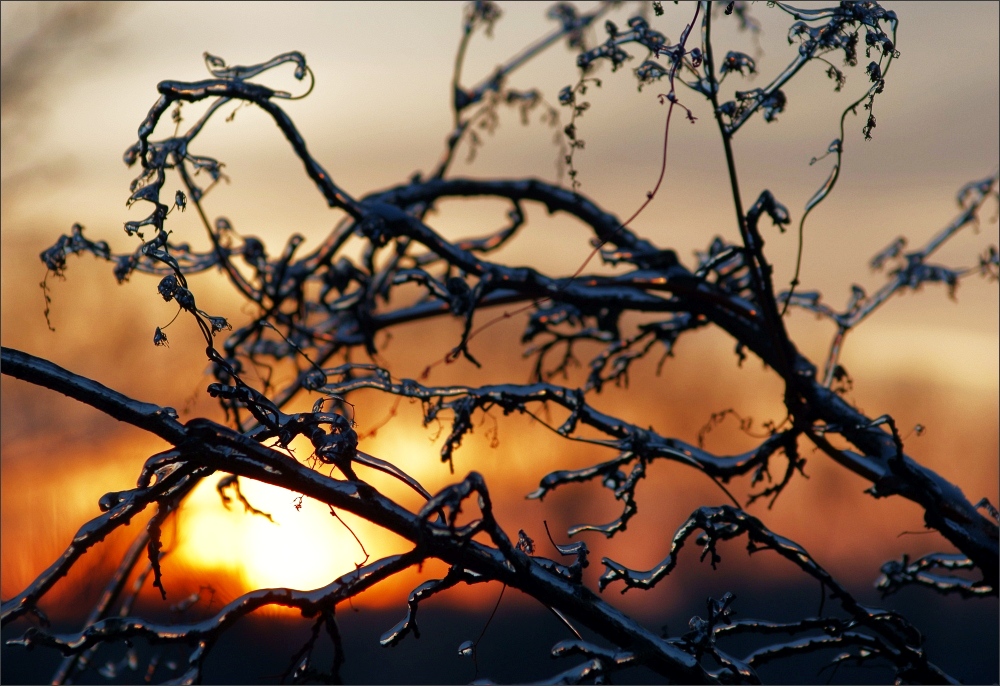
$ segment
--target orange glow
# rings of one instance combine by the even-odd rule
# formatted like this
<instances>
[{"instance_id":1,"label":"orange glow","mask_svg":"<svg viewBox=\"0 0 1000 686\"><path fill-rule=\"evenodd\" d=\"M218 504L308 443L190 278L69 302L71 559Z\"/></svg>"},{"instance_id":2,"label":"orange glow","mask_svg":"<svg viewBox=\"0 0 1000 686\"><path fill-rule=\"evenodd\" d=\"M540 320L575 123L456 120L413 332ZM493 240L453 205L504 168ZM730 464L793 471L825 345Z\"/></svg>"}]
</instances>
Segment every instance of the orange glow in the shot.
<instances>
[{"instance_id":1,"label":"orange glow","mask_svg":"<svg viewBox=\"0 0 1000 686\"><path fill-rule=\"evenodd\" d=\"M22 459L16 462L5 462L0 487L2 514L3 563L0 572L1 594L6 599L19 593L62 554L81 525L101 514L96 502L106 492L134 487L141 459L158 449L155 440L138 440L133 436L113 435L98 445L82 443L74 447L70 455L64 455L56 435L6 445L3 450L18 453ZM55 618L74 613L79 610L73 606L82 586L90 585L89 576L107 577L129 544L131 539L148 518L148 512L135 517L132 523L93 548L67 578L57 583L47 597L46 608L52 607ZM127 456L142 455L137 463L131 463Z\"/></svg>"},{"instance_id":2,"label":"orange glow","mask_svg":"<svg viewBox=\"0 0 1000 686\"><path fill-rule=\"evenodd\" d=\"M568 442L530 418L477 415L455 458L455 475L440 460L440 444L450 427L421 426L421 404L401 401L392 415L393 400L366 390L354 399L360 435L379 427L375 435L361 441L362 450L395 463L433 493L475 469L485 475L499 520L510 535L524 528L544 556L553 556L541 521L546 520L559 543L570 524L607 522L619 515L621 506L604 488L566 486L540 502L523 498L552 469L581 467L613 456L605 449ZM256 588L289 587L304 590L321 587L365 560L357 541L325 506L306 498L297 511L294 493L250 480L240 480L249 503L273 516L276 524L246 512L235 499L227 511L215 489L218 475L205 480L186 501L176 524L164 528L164 576L171 602L207 583L218 589L221 603ZM973 502L984 496L997 503L997 395L976 369L990 369L989 338L951 334L959 354L912 367L884 365L877 345L903 345L890 338L870 340L860 334L848 341L843 362L856 377L849 400L873 414L891 410L905 435L917 422L927 427L921 436L906 435L907 450L961 488ZM9 452L31 458L5 463L2 498L4 551L22 549L21 555L3 555L3 596L15 595L58 556L81 524L99 513L95 502L105 492L133 487L142 461L161 448L156 441L132 430L74 448L71 461L51 469L52 456L60 453L55 435L6 446ZM862 493L868 485L803 444L808 480L797 476L770 511L762 501L748 509L775 531L801 544L837 578L868 586L884 560L949 548L939 535L899 537L900 532L923 530L921 510L900 497L876 500ZM771 373L751 363L738 368L726 336L704 331L678 344L677 359L666 362L661 376L637 373L628 389L611 386L592 400L598 408L627 414L631 421L692 442L711 413L730 406L760 423L781 417L780 388ZM609 541L596 534L584 535L596 561L605 555L637 568L647 568L662 559L674 529L698 506L728 501L713 483L689 467L661 461L653 463L638 490L640 512L627 531ZM70 611L86 577L105 578L147 515L85 557L78 572L56 585L45 606ZM677 569L675 580L654 597L638 593L608 596L628 612L657 615L684 598L685 579L706 573L706 566L690 560ZM399 575L354 601L357 606L398 607L415 584L445 570L437 563ZM737 569L771 583L802 578L790 563L768 553L747 560L738 544L724 558L723 569ZM432 383L488 383L493 377L526 375L527 363L514 360L476 371L461 363L436 369ZM409 549L409 543L340 511L373 560ZM400 332L384 354L401 373L424 367L426 351L407 338L414 330ZM740 452L755 444L732 419L708 434L706 448L719 453ZM358 474L414 512L422 499L401 482L361 466ZM450 591L434 601L465 608L489 604L494 592L475 587ZM495 335L477 342L478 354L503 358L505 336L519 325L516 321L499 324ZM5 401L31 405L28 386L5 380ZM745 479L727 485L741 499L752 490ZM725 369L727 381L705 380L703 369ZM64 415L74 406L55 398L45 407ZM867 545L860 548L847 532L865 529ZM298 442L292 445L300 461L310 454ZM586 570L591 581L601 572L599 563ZM771 471L777 478L784 465L779 457ZM295 407L311 405L314 398L301 398ZM554 412L550 422L557 425L563 417ZM471 501L466 516L478 515Z\"/></svg>"},{"instance_id":3,"label":"orange glow","mask_svg":"<svg viewBox=\"0 0 1000 686\"><path fill-rule=\"evenodd\" d=\"M281 488L250 479L240 479L242 492L252 506L270 515L274 521L248 512L234 497L228 508L223 505L215 487L220 475L202 482L187 499L181 511L173 562L194 578L223 575L236 582L241 592L262 588L286 587L298 590L310 590L322 587L361 564L409 550L413 546L397 536L343 511L337 511L334 517L329 506ZM437 471L442 486L451 480L436 458L436 451L429 441L415 441L427 449L416 451L395 432L386 430L380 440L372 439L363 447L398 456L397 465L419 480L426 482ZM385 494L419 510L419 497L404 484L363 467L358 470ZM407 592L414 583L410 575L402 575L399 579L389 581L375 593L366 594L361 604L378 606L397 601L398 592ZM298 455L310 454L299 441L292 445ZM321 468L340 477L331 466Z\"/></svg>"},{"instance_id":4,"label":"orange glow","mask_svg":"<svg viewBox=\"0 0 1000 686\"><path fill-rule=\"evenodd\" d=\"M275 522L245 513L242 505L234 502L228 510L222 507L212 481L203 482L189 498L181 514L181 524L176 556L197 572L220 571L237 576L247 590L258 588L285 587L301 590L312 590L353 569L355 561L362 562L364 558L350 533L323 508L313 501L305 500L298 511L294 505L295 495L283 489L249 480L242 480L244 494L255 507L271 514Z\"/></svg>"},{"instance_id":5,"label":"orange glow","mask_svg":"<svg viewBox=\"0 0 1000 686\"><path fill-rule=\"evenodd\" d=\"M120 232L127 182L119 153L154 98L157 79L183 75L208 39L223 41L235 61L263 57L305 40L322 85L294 113L312 149L337 183L358 197L429 168L450 125L447 105L459 6L312 5L320 15L284 35L256 17L273 34L251 42L235 31L212 35L221 21L244 22L223 5L205 5L210 20L191 22L185 39L150 51L147 37L130 29L111 42L125 51L97 68L80 62L76 96L54 100L66 81L45 79L49 110L31 103L22 116L36 122L47 144L9 146L11 158L43 182L4 188L2 340L135 397L181 409L182 420L222 414L206 394L204 342L185 316L170 328L171 348L152 348L152 333L177 311L155 295L155 278L139 275L119 288L105 263L73 257L65 282L52 279L54 333L45 326L37 254L77 219L88 225L89 238L110 240L113 251L136 248ZM891 412L906 436L907 451L962 489L970 501L998 501L998 349L996 284L969 278L952 304L938 289L896 299L847 338L841 361L855 380L848 399L872 416ZM853 278L877 285L864 260L903 232L918 246L954 216L953 191L994 165L994 115L982 116L995 76L967 70L953 75L955 91L974 95L972 105L938 101L925 82L941 55L913 49L899 64L879 115L895 145L875 141L848 157L851 167L834 196L809 220L803 277L836 307L843 304ZM3 377L2 596L16 595L61 554L79 526L99 514L97 500L107 491L133 488L144 459L164 447L158 441L49 391ZM203 584L215 585L223 602L258 587L320 588L366 559L355 534L372 560L409 549L409 543L341 511L334 519L327 506L267 484L242 479L244 496L276 521L247 513L235 498L227 510L215 490L218 473L201 484L184 503L175 529L165 526L164 578L171 603ZM524 500L548 471L587 466L614 456L608 449L564 440L532 418L477 413L450 472L438 454L449 424L422 426L421 404L403 401L386 425L394 399L364 391L352 396L360 435L380 427L360 448L397 465L434 493L475 469L485 475L499 522L514 539L522 528L534 539L540 555L556 557L545 536L544 521L560 544L569 524L609 522L621 513L621 503L598 486L565 486L542 502ZM797 474L771 510L763 500L747 509L775 531L801 544L836 577L868 588L884 560L952 548L938 535L898 537L923 528L922 510L898 497L876 500L862 493L869 485L803 444L808 480ZM655 358L636 364L629 388L608 387L591 401L599 409L693 444L711 414L730 407L761 424L784 417L781 383L755 359L737 366L732 340L715 330L686 333L658 376ZM205 133L234 179L206 196L208 211L227 215L244 235L260 235L275 251L292 231L302 231L313 248L335 220L272 125L245 109L234 122ZM633 227L637 233L676 251L686 263L718 233L734 232L719 150L709 115L674 141L665 191ZM525 382L531 370L518 347L525 317L492 310L477 313L473 350L485 364L481 371L448 353L461 337L460 320L399 326L379 356L398 378L429 374L428 384ZM644 156L652 131L660 132L662 109L642 101L624 118L612 103L635 83L610 79L586 119L588 147L579 157L586 193L608 211L627 217L656 171ZM662 560L675 529L699 505L729 502L718 486L688 466L659 460L638 487L639 514L620 536L583 535L593 552L586 579L592 588L604 555L640 569ZM797 212L820 184L805 161L834 135L831 121L816 126L829 100L803 95L781 123L741 140L747 200L766 182ZM580 226L525 202L530 229L496 259L558 275L572 273L592 251ZM474 164L456 163L455 174L489 178L550 173L550 130L506 120ZM48 596L43 606L78 615L148 517L148 512L92 551ZM506 222L503 202L447 202L426 220L450 241ZM604 597L633 613L657 614L685 594L685 581L706 570L690 547L674 581L655 596L609 591ZM415 25L438 31L414 59L401 60L357 26ZM441 562L390 579L354 603L397 607L420 579L444 573ZM796 310L787 320L797 346L821 366L832 328ZM793 566L775 556L734 556L723 561L762 582L803 577ZM209 274L191 278L202 307L238 320L244 307ZM996 224L984 224L979 234L963 233L946 262L971 265L982 245L997 243ZM741 452L760 442L739 432L733 419L711 432L705 448L721 454ZM791 276L796 241L775 231L767 246L777 285ZM359 466L358 474L413 512L422 501L410 488L387 476ZM950 122L934 138L948 157L924 149L927 121L912 114L914 101L927 111L949 112ZM435 601L465 607L490 604L496 593L480 586L450 590ZM576 73L563 52L537 71L559 87ZM206 242L190 211L176 220L178 241ZM52 149L86 162L50 178ZM491 73L493 56L470 51L468 72ZM726 485L742 501L756 488L741 478ZM782 31L766 36L770 55L786 47ZM171 5L133 5L134 11L173 14ZM925 24L925 46L944 42ZM296 410L312 406L313 396L294 399ZM348 52L366 68L343 67ZM882 189L886 168L901 175ZM785 464L779 456L771 468L777 480ZM905 433L919 423L928 428L920 437ZM578 352L586 375L587 343ZM117 84L114 99L100 79ZM472 500L463 516L478 516Z\"/></svg>"}]
</instances>

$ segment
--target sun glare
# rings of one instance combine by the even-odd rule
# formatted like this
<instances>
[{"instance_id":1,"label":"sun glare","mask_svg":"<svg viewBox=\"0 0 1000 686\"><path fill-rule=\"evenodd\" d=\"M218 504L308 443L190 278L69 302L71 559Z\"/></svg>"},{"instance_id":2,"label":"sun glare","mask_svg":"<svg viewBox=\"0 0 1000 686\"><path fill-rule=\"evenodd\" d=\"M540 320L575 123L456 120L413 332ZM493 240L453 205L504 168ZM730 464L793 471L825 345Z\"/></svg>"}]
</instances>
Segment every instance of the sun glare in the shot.
<instances>
[{"instance_id":1,"label":"sun glare","mask_svg":"<svg viewBox=\"0 0 1000 686\"><path fill-rule=\"evenodd\" d=\"M286 588L310 590L324 586L363 563L372 561L410 549L412 545L392 534L341 510L332 517L330 506L281 488L249 479L240 479L242 493L253 507L270 515L273 520L247 512L231 488L225 491L232 498L227 509L215 487L224 475L219 474L201 483L186 500L179 515L176 544L170 557L196 575L222 574L236 581L242 592L264 588ZM390 427L374 438L363 442L363 448L389 458L433 490L453 478L439 460L438 449L427 440L411 441ZM406 506L420 509L421 498L399 481L364 467L362 476L390 497L395 497ZM408 573L380 586L382 593L366 596L368 602L388 601L395 591L409 590L415 582Z\"/></svg>"},{"instance_id":2,"label":"sun glare","mask_svg":"<svg viewBox=\"0 0 1000 686\"><path fill-rule=\"evenodd\" d=\"M343 523L331 515L329 507L281 488L246 479L241 480L243 493L254 507L271 515L273 522L263 516L251 514L234 498L227 510L215 489L216 478L201 483L185 506L180 518L179 544L176 553L181 560L192 568L225 572L240 578L247 589L282 587L304 590L320 588L364 561L365 556L358 542ZM366 527L360 528L347 514L338 512L338 516L351 527L371 554L385 553L377 531Z\"/></svg>"}]
</instances>

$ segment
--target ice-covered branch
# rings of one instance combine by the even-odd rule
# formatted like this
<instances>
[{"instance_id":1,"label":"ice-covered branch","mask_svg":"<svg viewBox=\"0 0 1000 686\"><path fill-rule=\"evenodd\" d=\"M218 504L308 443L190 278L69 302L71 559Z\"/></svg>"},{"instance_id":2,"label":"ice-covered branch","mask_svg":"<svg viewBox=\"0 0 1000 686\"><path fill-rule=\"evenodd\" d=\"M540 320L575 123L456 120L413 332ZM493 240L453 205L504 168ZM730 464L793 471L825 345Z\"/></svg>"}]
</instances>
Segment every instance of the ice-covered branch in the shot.
<instances>
[{"instance_id":1,"label":"ice-covered branch","mask_svg":"<svg viewBox=\"0 0 1000 686\"><path fill-rule=\"evenodd\" d=\"M922 648L923 638L918 630L897 613L863 606L798 544L771 531L758 519L740 510L728 506L699 508L676 532L670 545L670 554L649 572L637 572L607 558L603 560L606 570L599 581L602 589L617 581L624 581L626 590L630 588L648 589L660 582L676 567L680 551L698 530L702 532L695 541L702 547L702 559L709 558L713 568L722 561L717 549L718 543L743 535L747 536L749 553L771 550L798 566L802 571L820 582L825 597L833 598L853 620L848 627L837 620L820 619L793 625L757 624L747 620L740 625L741 630L769 633L780 631L791 632L821 628L828 632L827 637L811 638L764 648L744 659L747 664L763 663L776 657L810 651L833 644L860 642L894 664L899 676L923 682L954 681L928 661ZM721 626L712 633L724 634L734 630ZM846 628L865 629L866 634L849 633Z\"/></svg>"},{"instance_id":2,"label":"ice-covered branch","mask_svg":"<svg viewBox=\"0 0 1000 686\"><path fill-rule=\"evenodd\" d=\"M419 604L460 584L494 583L517 590L554 612L575 637L553 647L553 656L582 658L584 662L552 677L553 683L598 680L620 669L642 666L669 680L690 683L755 683L757 665L832 647L846 650L833 661L885 659L905 681L942 682L951 678L928 661L918 630L896 613L864 607L801 546L773 532L737 506L701 507L675 532L666 558L644 573L607 559L598 587L650 588L669 576L683 547L694 539L716 565L718 542L746 535L751 551L773 550L815 580L848 618L819 616L788 622L733 618L735 597L725 593L679 637L659 636L585 587L583 572L590 552L583 540L554 547L571 565L537 555L529 534L508 535L485 479L476 471L433 493L397 465L396 455L363 453L348 405L364 389L421 402L424 422L451 420L441 455L450 466L476 416L495 410L532 416L563 439L608 448L610 456L588 467L552 470L528 497L538 499L559 488L597 481L622 503L621 515L610 523L576 525L568 533L618 534L638 514L637 485L665 459L701 470L738 504L724 484L750 473L750 487L760 484L781 452L785 473L747 499L776 498L802 470L799 440L806 438L837 464L870 482L872 497L902 496L921 506L926 523L961 551L885 563L879 587L886 595L908 584L968 597L997 595L1000 560L995 509L972 504L953 483L909 457L891 415L867 416L831 388L845 335L896 293L936 281L950 285L975 272L996 279L999 265L995 246L968 269L949 269L928 260L964 227L975 224L988 198L997 197L997 174L962 189L960 215L919 250L906 253L901 238L874 258L874 269L895 262L886 284L870 297L858 288L843 313L828 307L817 293L797 292L799 266L789 292L777 295L761 222L767 219L782 231L792 222L788 209L767 189L745 206L731 139L756 112L772 122L787 104L784 90L809 61L822 61L839 91L847 78L830 56L857 67L859 48L870 57L864 93L843 112L832 174L807 204L798 226L830 194L840 174L845 116L863 105L867 111L866 138L876 124L872 108L896 53L897 16L872 2L803 9L775 3L792 21L788 42L798 44L797 55L765 85L719 101L726 78L760 73L756 59L720 46L722 12L699 4L673 44L646 11L620 27L607 20L601 42L592 42L591 27L616 7L605 2L583 13L560 3L549 14L560 26L512 55L473 87L462 86L464 56L476 28L491 29L500 12L491 2L475 2L465 12L452 81L452 129L433 174L358 195L335 184L279 101L300 98L253 81L285 65L311 84L312 74L302 53L288 52L256 65L234 66L206 53L211 78L196 82L165 81L124 160L139 167L127 203L149 202L149 215L124 226L140 245L119 255L76 225L41 256L48 273L63 277L69 256L87 253L113 263L116 280L154 273L159 296L192 316L204 338L213 381L206 390L226 412L225 424L198 417L182 424L172 409L140 402L31 355L3 347L1 372L64 394L167 440L171 447L144 460L135 488L106 494L98 503L104 512L82 526L63 555L17 596L3 603L3 625L34 611L47 592L99 541L155 504L154 512L78 632L31 628L17 644L58 648L67 656L54 680L62 682L83 670L102 645L135 637L189 646L183 680L197 681L216 640L238 619L264 605L292 606L313 619L312 631L285 671L295 679L337 679L344 655L335 613L338 604L414 565L437 559L450 568L445 577L418 584L407 598L406 616L381 639L388 647L417 632ZM160 531L199 481L217 471L223 504L239 498L248 512L262 514L241 495L238 478L256 479L352 514L407 541L411 551L365 565L318 590L254 589L203 621L168 626L130 615L141 586L148 581L167 594ZM784 421L769 423L754 449L721 456L639 424L624 407L598 412L594 398L612 382L623 385L652 354L672 355L682 334L713 326L730 335L739 358L756 355L784 384ZM222 162L192 151L228 105L256 104L276 123L320 194L340 220L313 249L299 233L271 248L208 210L208 191L224 177ZM623 221L580 193L572 154L584 146L575 126L589 104L580 100L601 65L624 66L634 45L649 53L634 73L641 86L669 77L661 178L638 211ZM726 158L738 243L715 237L689 267L670 248L628 226L655 196L666 173L671 114L681 104L674 87L677 79L710 101ZM557 127L559 116L540 91L513 89L510 74L565 37L576 55L581 80L558 97L574 114L562 131L572 189L533 178L452 178L447 174L459 144L478 145L474 130L495 126L500 103L518 107L523 115L542 104L546 123ZM521 347L535 365L530 383L434 384L428 380L438 363L486 360L480 333L522 314ZM592 256L568 276L507 262L504 248L528 240L532 206L576 220L564 237L589 242ZM400 326L448 320L458 322L462 332L416 362L427 365L420 381L398 377L380 359L385 334ZM839 328L822 374L791 339L782 315L789 304L829 317ZM237 325L199 309L187 276L217 269L223 272L247 316ZM436 223L435 208L455 199L499 201L508 212L503 224L466 226L459 241ZM203 252L178 239L167 223L190 206L195 210L212 246ZM386 474L421 496L415 511L364 481L358 464ZM716 640L748 633L782 637L740 659ZM316 671L309 662L324 626L335 648L332 672ZM183 105L201 101L206 110L182 132ZM289 409L307 392L322 395L308 413ZM287 449L303 437L312 449L303 461ZM175 173L183 185L173 198L160 197ZM128 593L123 588L144 555L148 561ZM731 2L725 11L747 22L746 8ZM610 268L600 275L586 270L592 257ZM156 345L167 345L166 323L152 335ZM574 627L587 628L599 638L586 641ZM174 134L154 140L170 119Z\"/></svg>"}]
</instances>

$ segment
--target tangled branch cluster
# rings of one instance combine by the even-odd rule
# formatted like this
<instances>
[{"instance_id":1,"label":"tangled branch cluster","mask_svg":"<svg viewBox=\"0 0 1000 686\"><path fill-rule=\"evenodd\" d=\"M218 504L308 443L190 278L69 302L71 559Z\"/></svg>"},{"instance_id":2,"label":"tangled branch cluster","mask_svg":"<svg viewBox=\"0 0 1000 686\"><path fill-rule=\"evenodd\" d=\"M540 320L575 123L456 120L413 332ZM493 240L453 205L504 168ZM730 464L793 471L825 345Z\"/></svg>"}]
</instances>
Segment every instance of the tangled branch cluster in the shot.
<instances>
[{"instance_id":1,"label":"tangled branch cluster","mask_svg":"<svg viewBox=\"0 0 1000 686\"><path fill-rule=\"evenodd\" d=\"M112 263L119 283L137 273L158 275L158 294L198 323L215 380L207 389L226 411L226 425L198 417L183 424L171 409L140 402L25 353L3 348L3 373L56 390L161 437L174 447L147 459L134 489L104 495L100 515L83 526L62 557L19 594L3 603L3 624L39 612L38 602L91 547L153 505L156 511L121 562L103 597L78 632L57 635L43 626L31 628L15 644L54 647L67 656L55 680L64 683L85 667L97 647L138 638L190 647L188 666L171 678L196 683L214 643L236 620L267 604L296 608L316 623L285 677L336 680L344 659L336 606L403 570L437 558L451 567L444 578L423 583L410 594L406 617L381 640L388 647L417 632L418 604L456 585L497 581L536 599L559 616L576 636L552 647L553 656L578 659L576 665L549 678L561 684L594 681L639 664L671 680L689 683L755 683L760 664L832 647L841 650L834 662L882 660L902 681L953 681L929 660L918 629L896 613L863 606L806 551L735 504L700 508L677 528L662 562L645 572L605 558L598 588L649 589L667 578L692 539L715 566L719 542L744 536L751 551L772 550L818 582L837 610L791 623L735 618L732 594L709 602L707 619L695 618L688 634L664 637L626 616L582 582L589 551L583 541L556 547L564 560L544 558L523 532L515 542L494 515L489 488L477 471L433 495L391 461L362 452L345 403L363 388L421 402L425 422L450 422L440 459L453 467L455 452L479 416L493 409L539 417L559 407L567 419L551 430L568 440L596 442L617 454L585 469L552 471L528 497L541 499L553 490L597 480L623 507L616 520L576 525L566 533L620 533L637 513L636 486L664 460L689 465L722 485L744 475L771 483L749 497L776 499L802 468L801 445L811 443L839 465L868 481L872 497L904 497L922 508L927 526L940 532L958 551L886 563L879 586L887 595L908 584L965 596L998 595L998 532L995 508L985 501L973 505L956 486L908 456L892 417L867 417L835 391L844 336L897 292L942 282L953 291L959 280L976 273L997 279L996 248L965 269L930 262L938 248L977 218L998 187L997 174L962 189L960 215L919 249L907 252L902 238L874 257L872 267L888 270L886 284L871 296L856 286L843 312L826 304L817 292L776 291L759 224L765 216L784 231L791 214L768 190L744 211L730 141L754 114L772 122L788 103L782 88L810 62L822 61L841 90L863 39L869 57L864 92L843 114L831 176L803 211L802 220L836 186L846 117L861 104L869 111L864 136L876 126L872 108L896 52L896 16L870 1L817 10L773 4L795 20L788 33L799 52L768 84L720 100L724 79L758 72L754 58L732 50L719 60L713 48L713 26L723 16L700 4L676 45L651 26L658 18L636 15L624 30L607 21L607 39L588 48L588 32L610 5L582 13L563 3L548 14L560 24L476 85L462 86L463 57L472 34L500 18L492 2L469 4L453 78L454 127L433 173L359 198L339 186L317 160L280 102L295 97L251 80L287 63L298 80L313 79L303 54L290 52L253 67L232 66L206 53L210 79L194 82L165 81L124 162L138 168L128 203L149 203L151 214L124 226L138 248L123 255L87 238L79 224L41 256L51 274L63 274L69 255L88 253ZM648 54L633 72L640 86L668 78L670 107L683 106L676 85L710 102L727 156L740 242L713 238L691 266L576 191L534 179L456 179L447 174L460 145L479 146L474 129L495 126L497 104L544 108L544 120L558 128L559 113L538 92L509 89L507 75L548 47L564 40L576 51L581 80L558 97L571 113L563 151L582 148L574 124L586 109L579 100L598 65L609 61L613 72L633 58L636 45ZM245 505L238 478L257 479L357 515L409 541L411 550L366 564L316 590L265 589L246 593L201 622L165 626L130 614L131 603L147 578L166 595L159 562L161 529L196 485L216 473ZM589 399L655 351L669 356L681 335L711 325L731 335L741 358L753 354L782 379L787 416L750 452L724 456L599 411ZM345 216L315 250L305 253L298 234L275 252L203 207L206 195L223 176L221 161L190 152L201 133L229 104L257 106L273 119L327 204ZM351 361L358 349L377 361L377 334L411 322L457 318L463 331L442 359L478 363L473 343L488 313L514 306L528 313L521 341L535 364L533 383L439 386L394 375L380 364ZM529 202L587 226L602 262L619 267L615 274L560 277L491 260L491 253L521 236ZM509 204L509 223L487 234L449 242L425 220L436 204L451 198L496 198ZM187 277L218 269L255 314L241 326L200 309ZM822 371L797 349L784 324L789 306L809 310L834 321L838 329ZM384 495L357 474L358 464L389 474L419 494L425 504L415 513ZM167 227L171 211L196 210L212 246L203 253L175 240ZM747 633L788 637L740 657L723 648L723 638ZM600 346L581 385L560 385L583 342ZM314 670L308 658L323 629L336 647L329 673ZM250 383L247 368L294 370L294 380L284 385ZM182 105L209 100L206 112L182 133ZM305 463L282 451L301 435L315 451ZM311 412L289 413L288 402L308 392L320 396ZM171 112L176 134L156 141L153 132ZM725 10L752 28L741 2ZM420 297L393 297L402 286L419 289ZM603 644L582 639L575 626L587 627ZM362 245L359 259L346 256L348 241ZM154 344L167 345L166 326L155 329ZM463 508L479 512L470 523L458 522ZM643 313L645 324L629 327L624 318ZM312 468L319 464L336 466L336 478ZM168 178L177 178L182 189L169 195Z\"/></svg>"}]
</instances>

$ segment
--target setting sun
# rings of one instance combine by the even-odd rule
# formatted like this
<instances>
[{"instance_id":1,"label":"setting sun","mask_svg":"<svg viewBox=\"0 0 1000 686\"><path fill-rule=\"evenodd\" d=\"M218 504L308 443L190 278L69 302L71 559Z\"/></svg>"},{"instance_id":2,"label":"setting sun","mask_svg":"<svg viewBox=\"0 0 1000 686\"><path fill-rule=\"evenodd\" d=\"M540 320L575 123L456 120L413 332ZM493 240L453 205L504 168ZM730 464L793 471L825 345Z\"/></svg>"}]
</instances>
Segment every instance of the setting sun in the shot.
<instances>
[{"instance_id":1,"label":"setting sun","mask_svg":"<svg viewBox=\"0 0 1000 686\"><path fill-rule=\"evenodd\" d=\"M212 480L206 480L193 493L181 512L176 556L195 570L232 572L242 579L246 589L284 587L305 590L321 587L365 560L359 545L344 525L331 516L329 508L308 499L297 500L297 495L283 489L251 480L241 480L243 493L254 507L271 515L273 523L263 516L249 514L234 498L228 510L223 506ZM366 545L375 549L376 541L369 540Z\"/></svg>"},{"instance_id":2,"label":"setting sun","mask_svg":"<svg viewBox=\"0 0 1000 686\"><path fill-rule=\"evenodd\" d=\"M1000 3L766 2L472 3L161 3L3 2L1 504L2 683L997 683L1000 578L1000 142Z\"/></svg>"}]
</instances>

